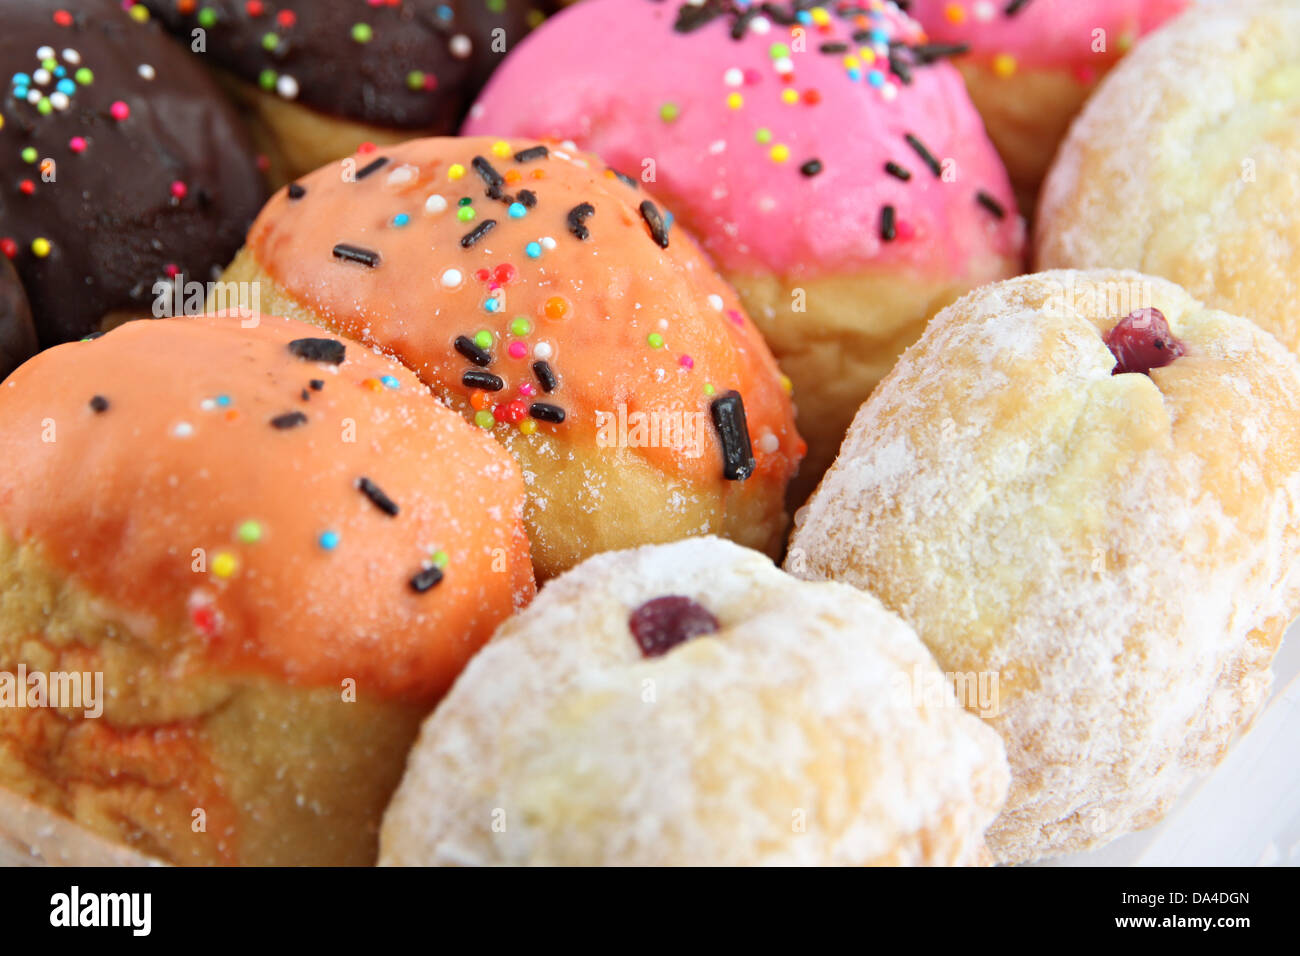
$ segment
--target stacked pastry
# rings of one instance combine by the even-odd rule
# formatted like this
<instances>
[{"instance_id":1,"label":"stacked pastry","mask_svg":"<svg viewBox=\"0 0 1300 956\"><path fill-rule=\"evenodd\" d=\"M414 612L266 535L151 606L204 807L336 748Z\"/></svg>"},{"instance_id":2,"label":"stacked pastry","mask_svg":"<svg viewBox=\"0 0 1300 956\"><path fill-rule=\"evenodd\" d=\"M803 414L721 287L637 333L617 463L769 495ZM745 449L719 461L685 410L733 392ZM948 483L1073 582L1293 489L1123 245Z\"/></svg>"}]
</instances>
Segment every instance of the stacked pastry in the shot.
<instances>
[{"instance_id":1,"label":"stacked pastry","mask_svg":"<svg viewBox=\"0 0 1300 956\"><path fill-rule=\"evenodd\" d=\"M13 79L0 111L0 252L0 752L0 826L47 858L211 864L643 864L958 865L1016 863L1090 848L1152 823L1246 731L1267 700L1273 655L1300 602L1300 339L1291 316L1300 214L1300 17L1282 0L1209 11L1174 2L1107 4L583 0L536 27L549 4L227 2L20 2L4 14L0 56ZM1023 219L1066 122L1083 107L1042 190L1033 253L1046 271L1025 276ZM281 187L257 214L265 175Z\"/></svg>"}]
</instances>

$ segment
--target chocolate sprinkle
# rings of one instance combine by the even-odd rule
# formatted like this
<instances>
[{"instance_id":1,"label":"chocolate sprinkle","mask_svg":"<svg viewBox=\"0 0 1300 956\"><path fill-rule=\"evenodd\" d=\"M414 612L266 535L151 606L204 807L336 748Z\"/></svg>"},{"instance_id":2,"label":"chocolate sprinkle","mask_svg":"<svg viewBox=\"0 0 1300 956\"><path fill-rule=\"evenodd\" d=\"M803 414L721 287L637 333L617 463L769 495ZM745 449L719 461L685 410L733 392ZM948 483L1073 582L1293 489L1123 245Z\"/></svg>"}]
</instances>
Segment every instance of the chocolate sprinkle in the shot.
<instances>
[{"instance_id":1,"label":"chocolate sprinkle","mask_svg":"<svg viewBox=\"0 0 1300 956\"><path fill-rule=\"evenodd\" d=\"M376 251L345 243L339 243L334 246L332 252L335 257L343 260L356 262L371 268L376 267L380 262L380 254Z\"/></svg>"},{"instance_id":2,"label":"chocolate sprinkle","mask_svg":"<svg viewBox=\"0 0 1300 956\"><path fill-rule=\"evenodd\" d=\"M690 33L724 15L726 11L722 6L713 4L697 5L686 4L679 8L674 25L674 31L681 33Z\"/></svg>"},{"instance_id":3,"label":"chocolate sprinkle","mask_svg":"<svg viewBox=\"0 0 1300 956\"><path fill-rule=\"evenodd\" d=\"M358 489L382 512L393 517L397 516L400 510L398 505L367 477L361 477L357 483Z\"/></svg>"},{"instance_id":4,"label":"chocolate sprinkle","mask_svg":"<svg viewBox=\"0 0 1300 956\"><path fill-rule=\"evenodd\" d=\"M1006 212L1004 207L997 200L984 190L979 190L976 197L979 204L987 210L998 219L1005 219Z\"/></svg>"},{"instance_id":5,"label":"chocolate sprinkle","mask_svg":"<svg viewBox=\"0 0 1300 956\"><path fill-rule=\"evenodd\" d=\"M293 411L277 416L270 421L271 426L278 430L285 430L297 427L307 423L308 419L306 415L300 411Z\"/></svg>"},{"instance_id":6,"label":"chocolate sprinkle","mask_svg":"<svg viewBox=\"0 0 1300 956\"><path fill-rule=\"evenodd\" d=\"M300 396L301 400L306 401L310 401L311 395L307 388L301 389Z\"/></svg>"},{"instance_id":7,"label":"chocolate sprinkle","mask_svg":"<svg viewBox=\"0 0 1300 956\"><path fill-rule=\"evenodd\" d=\"M481 239L497 225L496 220L490 219L482 221L473 231L461 237L460 242L461 247L466 248L470 248Z\"/></svg>"},{"instance_id":8,"label":"chocolate sprinkle","mask_svg":"<svg viewBox=\"0 0 1300 956\"><path fill-rule=\"evenodd\" d=\"M309 387L314 391L319 391L323 390L325 384L323 380L317 379L309 380Z\"/></svg>"},{"instance_id":9,"label":"chocolate sprinkle","mask_svg":"<svg viewBox=\"0 0 1300 956\"><path fill-rule=\"evenodd\" d=\"M1005 15L1009 17L1014 16L1023 10L1031 0L1012 0L1007 5L1004 10Z\"/></svg>"},{"instance_id":10,"label":"chocolate sprinkle","mask_svg":"<svg viewBox=\"0 0 1300 956\"><path fill-rule=\"evenodd\" d=\"M714 399L710 405L711 417L722 444L724 477L728 480L743 481L752 474L756 463L753 456L742 396L733 390Z\"/></svg>"},{"instance_id":11,"label":"chocolate sprinkle","mask_svg":"<svg viewBox=\"0 0 1300 956\"><path fill-rule=\"evenodd\" d=\"M409 586L415 593L422 594L432 589L442 581L444 576L442 571L437 566L431 566L420 571L410 579Z\"/></svg>"},{"instance_id":12,"label":"chocolate sprinkle","mask_svg":"<svg viewBox=\"0 0 1300 956\"><path fill-rule=\"evenodd\" d=\"M590 234L583 221L595 214L595 208L589 203L583 202L571 209L567 215L567 222L569 230L578 240L586 240Z\"/></svg>"},{"instance_id":13,"label":"chocolate sprinkle","mask_svg":"<svg viewBox=\"0 0 1300 956\"><path fill-rule=\"evenodd\" d=\"M658 246L665 249L669 247L669 238L668 229L663 218L655 204L649 200L643 200L639 207L641 215L649 228L651 236Z\"/></svg>"},{"instance_id":14,"label":"chocolate sprinkle","mask_svg":"<svg viewBox=\"0 0 1300 956\"><path fill-rule=\"evenodd\" d=\"M904 136L908 143L936 177L940 177L942 173L942 167L938 160L914 134L909 133Z\"/></svg>"},{"instance_id":15,"label":"chocolate sprinkle","mask_svg":"<svg viewBox=\"0 0 1300 956\"><path fill-rule=\"evenodd\" d=\"M564 409L552 404L536 402L529 405L529 413L531 417L544 421L558 424L564 422L566 415Z\"/></svg>"},{"instance_id":16,"label":"chocolate sprinkle","mask_svg":"<svg viewBox=\"0 0 1300 956\"><path fill-rule=\"evenodd\" d=\"M749 28L751 21L757 16L758 12L754 7L748 7L740 13L733 22L730 31L731 39L738 41L742 39Z\"/></svg>"},{"instance_id":17,"label":"chocolate sprinkle","mask_svg":"<svg viewBox=\"0 0 1300 956\"><path fill-rule=\"evenodd\" d=\"M306 189L297 182L288 184L287 192L288 198L295 200L301 199L306 193Z\"/></svg>"},{"instance_id":18,"label":"chocolate sprinkle","mask_svg":"<svg viewBox=\"0 0 1300 956\"><path fill-rule=\"evenodd\" d=\"M338 340L326 338L304 338L291 341L288 345L289 352L306 361L313 361L336 365L342 364L345 356L346 346Z\"/></svg>"},{"instance_id":19,"label":"chocolate sprinkle","mask_svg":"<svg viewBox=\"0 0 1300 956\"><path fill-rule=\"evenodd\" d=\"M355 180L359 181L365 178L384 166L389 162L388 158L381 156L372 161L364 167L357 171Z\"/></svg>"},{"instance_id":20,"label":"chocolate sprinkle","mask_svg":"<svg viewBox=\"0 0 1300 956\"><path fill-rule=\"evenodd\" d=\"M538 145L520 151L514 154L515 161L519 163L526 163L535 160L545 158L549 155L549 149L544 145Z\"/></svg>"},{"instance_id":21,"label":"chocolate sprinkle","mask_svg":"<svg viewBox=\"0 0 1300 956\"><path fill-rule=\"evenodd\" d=\"M488 198L496 200L502 198L504 179L498 171L483 156L474 156L471 165L484 181Z\"/></svg>"},{"instance_id":22,"label":"chocolate sprinkle","mask_svg":"<svg viewBox=\"0 0 1300 956\"><path fill-rule=\"evenodd\" d=\"M462 384L467 387L482 389L488 391L501 391L505 385L504 381L500 376L478 369L471 369L464 372L462 378Z\"/></svg>"},{"instance_id":23,"label":"chocolate sprinkle","mask_svg":"<svg viewBox=\"0 0 1300 956\"><path fill-rule=\"evenodd\" d=\"M97 414L101 414L109 408L109 401L101 395L94 395L89 403L90 408Z\"/></svg>"},{"instance_id":24,"label":"chocolate sprinkle","mask_svg":"<svg viewBox=\"0 0 1300 956\"><path fill-rule=\"evenodd\" d=\"M849 48L848 44L841 42L824 42L819 47L819 52L826 54L841 54L847 52Z\"/></svg>"},{"instance_id":25,"label":"chocolate sprinkle","mask_svg":"<svg viewBox=\"0 0 1300 956\"><path fill-rule=\"evenodd\" d=\"M815 158L809 160L800 166L800 172L806 177L813 177L821 173L824 167L820 160Z\"/></svg>"},{"instance_id":26,"label":"chocolate sprinkle","mask_svg":"<svg viewBox=\"0 0 1300 956\"><path fill-rule=\"evenodd\" d=\"M457 337L454 342L455 350L474 364L483 367L489 365L492 360L491 354L474 343L472 339L463 335Z\"/></svg>"},{"instance_id":27,"label":"chocolate sprinkle","mask_svg":"<svg viewBox=\"0 0 1300 956\"><path fill-rule=\"evenodd\" d=\"M894 240L897 234L896 227L896 211L894 206L890 205L886 205L881 209L880 230L880 236L883 241L890 242Z\"/></svg>"},{"instance_id":28,"label":"chocolate sprinkle","mask_svg":"<svg viewBox=\"0 0 1300 956\"><path fill-rule=\"evenodd\" d=\"M638 182L631 177L612 167L609 167L610 171L617 178L625 184L634 189L638 188Z\"/></svg>"},{"instance_id":29,"label":"chocolate sprinkle","mask_svg":"<svg viewBox=\"0 0 1300 956\"><path fill-rule=\"evenodd\" d=\"M885 171L889 174L905 182L910 181L912 175L910 171L891 161L885 164Z\"/></svg>"},{"instance_id":30,"label":"chocolate sprinkle","mask_svg":"<svg viewBox=\"0 0 1300 956\"><path fill-rule=\"evenodd\" d=\"M517 200L523 205L528 208L534 207L537 202L537 196L532 190L524 189L517 194Z\"/></svg>"},{"instance_id":31,"label":"chocolate sprinkle","mask_svg":"<svg viewBox=\"0 0 1300 956\"><path fill-rule=\"evenodd\" d=\"M909 48L915 61L919 65L929 65L946 58L963 55L969 52L970 47L966 44L946 44L935 43L931 44L919 44Z\"/></svg>"},{"instance_id":32,"label":"chocolate sprinkle","mask_svg":"<svg viewBox=\"0 0 1300 956\"><path fill-rule=\"evenodd\" d=\"M544 391L549 393L555 390L559 386L559 381L549 363L543 360L539 360L533 363L532 368Z\"/></svg>"}]
</instances>

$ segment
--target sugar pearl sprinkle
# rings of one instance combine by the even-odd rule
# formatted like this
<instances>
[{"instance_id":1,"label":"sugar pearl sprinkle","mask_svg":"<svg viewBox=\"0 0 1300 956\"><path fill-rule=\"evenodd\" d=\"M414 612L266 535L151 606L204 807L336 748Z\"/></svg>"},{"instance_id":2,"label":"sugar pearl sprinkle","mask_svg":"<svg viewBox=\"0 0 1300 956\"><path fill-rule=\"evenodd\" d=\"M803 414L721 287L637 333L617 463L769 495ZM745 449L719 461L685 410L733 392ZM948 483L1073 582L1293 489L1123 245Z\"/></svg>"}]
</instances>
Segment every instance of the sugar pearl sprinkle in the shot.
<instances>
[{"instance_id":1,"label":"sugar pearl sprinkle","mask_svg":"<svg viewBox=\"0 0 1300 956\"><path fill-rule=\"evenodd\" d=\"M747 105L763 96L774 97L791 111L816 109L822 101L822 90L801 83L796 66L795 39L806 44L807 54L831 57L840 67L842 79L886 103L902 108L917 71L965 52L965 47L929 43L921 27L898 12L900 5L888 0L861 0L853 5L809 5L803 0L759 4L750 0L691 0L678 6L673 30L684 35L703 29L727 29L734 41L765 44L767 67L776 83L765 82L761 72L722 62L717 74L719 86L717 110L744 116ZM781 175L798 175L814 188L827 167L824 157L797 154L793 145L808 119L794 119L789 130L755 126L751 142L757 159L781 169ZM881 242L895 242L915 236L904 207L896 206L879 214L893 222L890 230L882 230ZM677 123L683 110L676 102L663 102L658 107L658 119L665 124ZM950 4L963 19L969 14L978 18L989 12L984 4L969 2ZM970 200L998 219L985 190L970 189ZM1015 16L1030 0L1012 0L992 12L999 16ZM900 141L900 159L916 148L910 135ZM722 139L709 146L710 155L722 153L729 145ZM933 170L940 161L925 150L925 159ZM760 209L770 210L773 204L755 196ZM997 69L1014 73L1014 61Z\"/></svg>"},{"instance_id":2,"label":"sugar pearl sprinkle","mask_svg":"<svg viewBox=\"0 0 1300 956\"><path fill-rule=\"evenodd\" d=\"M444 384L463 403L464 414L475 426L498 435L545 436L574 426L566 405L565 370L555 336L547 331L580 318L581 303L555 291L534 300L535 314L522 314L512 304L512 289L546 276L546 257L565 244L598 245L602 235L633 228L661 255L669 254L673 216L647 199L636 181L609 168L597 169L616 191L626 189L627 210L618 211L605 193L583 202L581 196L554 197L548 189L547 163L564 162L588 170L593 161L574 150L538 146L516 149L505 141L494 141L482 153L423 170L409 164L392 167L383 180L375 172L388 168L389 157L370 158L346 187L358 203L386 202L386 225L363 250L342 239L333 245L332 258L344 269L363 252L369 268L384 269L385 230L402 230L409 238L400 241L427 242L435 256L428 275L445 296L456 296L455 315L476 311L480 325L459 330L447 343L449 359L462 365L453 382ZM726 408L714 415L726 455L722 476L742 481L749 473L744 464L760 448L737 447L744 423L743 399L732 390L719 395L712 383L702 383L698 393L709 408L725 399ZM668 373L703 376L695 357L676 349L672 324L667 317L650 316L652 327L640 335L654 381L663 382ZM743 325L746 319L717 292L701 292L700 307L722 322ZM539 215L564 221L566 229L556 235L536 235L527 224ZM285 200L285 215L311 201L313 188L300 189ZM467 231L447 235L457 222ZM761 453L779 453L779 442Z\"/></svg>"}]
</instances>

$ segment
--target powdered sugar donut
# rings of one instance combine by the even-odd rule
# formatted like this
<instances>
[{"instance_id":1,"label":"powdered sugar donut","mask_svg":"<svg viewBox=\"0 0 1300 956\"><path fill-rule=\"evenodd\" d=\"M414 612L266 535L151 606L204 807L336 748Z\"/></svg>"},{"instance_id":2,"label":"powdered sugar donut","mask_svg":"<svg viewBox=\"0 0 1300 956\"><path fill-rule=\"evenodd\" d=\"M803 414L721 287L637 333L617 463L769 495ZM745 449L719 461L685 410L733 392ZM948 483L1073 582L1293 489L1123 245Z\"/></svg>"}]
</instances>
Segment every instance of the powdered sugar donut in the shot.
<instances>
[{"instance_id":1,"label":"powdered sugar donut","mask_svg":"<svg viewBox=\"0 0 1300 956\"><path fill-rule=\"evenodd\" d=\"M739 293L795 387L800 430L811 446L797 483L807 492L832 459L854 411L936 310L971 287L1021 272L1022 234L1008 179L954 68L940 60L915 23L881 0L835 5L655 2L651 0L585 0L546 22L511 54L471 111L465 132L571 139L642 182L697 237Z\"/></svg>"},{"instance_id":2,"label":"powdered sugar donut","mask_svg":"<svg viewBox=\"0 0 1300 956\"><path fill-rule=\"evenodd\" d=\"M1144 42L1139 52L1111 74L1075 124L1044 187L1035 251L1040 268L1135 268L1176 281L1212 306L1250 317L1295 351L1300 351L1300 319L1294 306L1300 295L1300 65L1300 7L1288 0L1249 0L1239 3L1199 7Z\"/></svg>"},{"instance_id":3,"label":"powdered sugar donut","mask_svg":"<svg viewBox=\"0 0 1300 956\"><path fill-rule=\"evenodd\" d=\"M1190 0L912 0L907 6L935 43L963 46L968 52L955 59L990 136L1004 160L1026 211L1031 211L1040 184L1068 127L1098 82L1139 39L1187 7Z\"/></svg>"},{"instance_id":4,"label":"powdered sugar donut","mask_svg":"<svg viewBox=\"0 0 1300 956\"><path fill-rule=\"evenodd\" d=\"M802 583L778 571L764 556L718 539L703 538L597 556L546 586L531 608L502 627L425 726L381 831L381 864L949 864L977 862L983 854L982 832L1006 793L1007 769L997 736L963 711L913 631L869 596L840 585Z\"/></svg>"},{"instance_id":5,"label":"powdered sugar donut","mask_svg":"<svg viewBox=\"0 0 1300 956\"><path fill-rule=\"evenodd\" d=\"M990 722L1006 741L1014 779L1006 810L990 831L989 846L1006 863L1086 848L1156 821L1193 776L1215 765L1261 705L1271 680L1269 665L1283 633L1300 606L1300 365L1275 339L1243 319L1207 309L1171 283L1122 272L1057 272L1020 278L975 292L941 313L860 412L835 465L798 519L787 568L809 578L840 580L868 589L915 627L945 672L999 674L999 702Z\"/></svg>"}]
</instances>

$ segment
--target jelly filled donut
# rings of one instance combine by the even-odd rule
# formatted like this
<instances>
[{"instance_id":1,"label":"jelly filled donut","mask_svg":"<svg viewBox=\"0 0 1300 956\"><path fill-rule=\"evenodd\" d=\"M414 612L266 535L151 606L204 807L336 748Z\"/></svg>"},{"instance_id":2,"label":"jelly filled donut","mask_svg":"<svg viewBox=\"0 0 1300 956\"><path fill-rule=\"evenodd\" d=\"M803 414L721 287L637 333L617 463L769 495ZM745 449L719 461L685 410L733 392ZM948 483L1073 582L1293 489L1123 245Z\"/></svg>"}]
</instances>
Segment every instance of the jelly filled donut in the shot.
<instances>
[{"instance_id":1,"label":"jelly filled donut","mask_svg":"<svg viewBox=\"0 0 1300 956\"><path fill-rule=\"evenodd\" d=\"M982 862L984 829L999 811L1009 776L998 736L964 711L915 633L870 596L841 585L803 583L779 571L764 556L713 537L596 556L545 587L531 607L501 627L425 725L382 827L381 865L480 864L601 865L950 865Z\"/></svg>"},{"instance_id":2,"label":"jelly filled donut","mask_svg":"<svg viewBox=\"0 0 1300 956\"><path fill-rule=\"evenodd\" d=\"M549 21L521 45L490 82L466 123L465 132L572 139L643 183L693 232L736 288L793 383L801 430L811 448L797 485L806 493L829 464L859 404L938 309L971 287L1022 272L1022 229L1006 174L955 71L892 4L876 2L805 8L803 4L616 0L585 0Z\"/></svg>"},{"instance_id":3,"label":"jelly filled donut","mask_svg":"<svg viewBox=\"0 0 1300 956\"><path fill-rule=\"evenodd\" d=\"M0 672L53 682L59 674L83 678L81 696L32 702L33 689L0 683L0 784L101 834L174 863L365 864L375 859L378 824L421 720L477 647L534 590L520 514L523 482L508 454L431 398L416 378L397 364L300 323L252 314L125 323L101 338L56 347L37 356L0 384ZM102 674L102 689L89 701L90 675Z\"/></svg>"},{"instance_id":4,"label":"jelly filled donut","mask_svg":"<svg viewBox=\"0 0 1300 956\"><path fill-rule=\"evenodd\" d=\"M503 55L554 7L552 0L299 0L144 0L184 42L191 45L197 32L204 39L202 53L219 69L227 86L247 108L260 147L272 158L276 185L351 153L363 142L392 143L418 136L453 133L476 95Z\"/></svg>"},{"instance_id":5,"label":"jelly filled donut","mask_svg":"<svg viewBox=\"0 0 1300 956\"><path fill-rule=\"evenodd\" d=\"M797 520L786 567L804 577L844 581L868 589L915 627L947 674L997 674L999 696L989 720L1004 738L1014 778L1006 810L990 830L989 845L1004 863L1081 850L1156 821L1194 775L1212 768L1262 705L1271 680L1270 664L1285 628L1300 610L1300 363L1274 339L1248 321L1205 308L1171 283L1124 272L1056 272L1020 278L972 293L940 314L859 413L836 463Z\"/></svg>"},{"instance_id":6,"label":"jelly filled donut","mask_svg":"<svg viewBox=\"0 0 1300 956\"><path fill-rule=\"evenodd\" d=\"M12 265L6 258L0 258L0 381L37 351L37 342L29 305L17 274Z\"/></svg>"},{"instance_id":7,"label":"jelly filled donut","mask_svg":"<svg viewBox=\"0 0 1300 956\"><path fill-rule=\"evenodd\" d=\"M912 0L906 6L935 43L965 51L955 59L990 136L1004 160L1026 213L1032 212L1039 186L1070 124L1102 76L1132 48L1136 40L1185 9L1191 0Z\"/></svg>"},{"instance_id":8,"label":"jelly filled donut","mask_svg":"<svg viewBox=\"0 0 1300 956\"><path fill-rule=\"evenodd\" d=\"M782 497L805 448L794 427L791 403L770 353L733 294L691 240L637 184L589 156L528 140L422 139L325 167L277 194L262 213L225 279L259 284L263 307L319 324L395 355L452 406L505 443L522 465L530 499L526 515L538 573L547 578L600 551L715 531L761 549L779 550L788 524Z\"/></svg>"},{"instance_id":9,"label":"jelly filled donut","mask_svg":"<svg viewBox=\"0 0 1300 956\"><path fill-rule=\"evenodd\" d=\"M1253 0L1196 8L1148 39L1108 77L1073 127L1044 186L1034 252L1042 268L1134 268L1178 282L1209 305L1251 318L1300 353L1300 63L1300 6L1288 0Z\"/></svg>"},{"instance_id":10,"label":"jelly filled donut","mask_svg":"<svg viewBox=\"0 0 1300 956\"><path fill-rule=\"evenodd\" d=\"M111 0L12 0L5 4L0 41L0 73L7 84L0 105L0 251L13 261L25 287L41 343L46 346L81 337L130 315L150 313L159 281L205 282L229 261L266 195L252 146L237 115L205 72L154 24L136 22L145 9L136 5L129 14Z\"/></svg>"}]
</instances>

